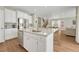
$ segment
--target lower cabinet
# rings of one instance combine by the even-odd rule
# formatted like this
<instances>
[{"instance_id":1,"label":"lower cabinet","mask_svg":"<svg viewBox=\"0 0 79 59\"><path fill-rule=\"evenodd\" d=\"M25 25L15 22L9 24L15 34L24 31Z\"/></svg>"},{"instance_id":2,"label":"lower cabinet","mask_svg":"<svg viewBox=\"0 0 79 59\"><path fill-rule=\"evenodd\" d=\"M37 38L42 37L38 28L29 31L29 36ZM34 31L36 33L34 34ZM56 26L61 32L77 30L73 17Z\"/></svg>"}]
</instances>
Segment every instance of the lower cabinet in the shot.
<instances>
[{"instance_id":1,"label":"lower cabinet","mask_svg":"<svg viewBox=\"0 0 79 59\"><path fill-rule=\"evenodd\" d=\"M24 38L23 42L24 40L24 45L23 45L25 49L29 51L29 52L33 52L37 51L37 41L38 40L34 39L35 38L30 35L26 33L24 33Z\"/></svg>"},{"instance_id":2,"label":"lower cabinet","mask_svg":"<svg viewBox=\"0 0 79 59\"><path fill-rule=\"evenodd\" d=\"M24 48L28 50L29 51L31 51L31 45L30 41L32 41L28 38L25 38L24 36L24 43L23 41L24 45L23 44Z\"/></svg>"},{"instance_id":3,"label":"lower cabinet","mask_svg":"<svg viewBox=\"0 0 79 59\"><path fill-rule=\"evenodd\" d=\"M12 39L17 37L17 29L16 28L13 28L9 29L5 29L5 40L7 40Z\"/></svg>"},{"instance_id":4,"label":"lower cabinet","mask_svg":"<svg viewBox=\"0 0 79 59\"><path fill-rule=\"evenodd\" d=\"M23 47L30 52L50 52L51 51L52 53L53 49L53 42L52 44L53 40L52 37L54 36L50 35L47 36L39 35L32 33L24 32L23 39Z\"/></svg>"},{"instance_id":5,"label":"lower cabinet","mask_svg":"<svg viewBox=\"0 0 79 59\"><path fill-rule=\"evenodd\" d=\"M45 38L38 38L37 45L38 45L37 48L37 52L45 52L46 50L46 42Z\"/></svg>"},{"instance_id":6,"label":"lower cabinet","mask_svg":"<svg viewBox=\"0 0 79 59\"><path fill-rule=\"evenodd\" d=\"M45 50L45 39L40 38L38 35L31 34L27 33L24 33L24 41L23 39L24 43L24 48L30 52L44 52Z\"/></svg>"},{"instance_id":7,"label":"lower cabinet","mask_svg":"<svg viewBox=\"0 0 79 59\"><path fill-rule=\"evenodd\" d=\"M29 44L30 46L30 51L35 51L33 52L37 51L37 40L35 40L31 38L30 41L31 44Z\"/></svg>"},{"instance_id":8,"label":"lower cabinet","mask_svg":"<svg viewBox=\"0 0 79 59\"><path fill-rule=\"evenodd\" d=\"M28 51L32 52L33 50L33 52L37 51L37 40L36 40L32 38L31 38L28 40L29 42L30 47L29 45L30 49Z\"/></svg>"}]
</instances>

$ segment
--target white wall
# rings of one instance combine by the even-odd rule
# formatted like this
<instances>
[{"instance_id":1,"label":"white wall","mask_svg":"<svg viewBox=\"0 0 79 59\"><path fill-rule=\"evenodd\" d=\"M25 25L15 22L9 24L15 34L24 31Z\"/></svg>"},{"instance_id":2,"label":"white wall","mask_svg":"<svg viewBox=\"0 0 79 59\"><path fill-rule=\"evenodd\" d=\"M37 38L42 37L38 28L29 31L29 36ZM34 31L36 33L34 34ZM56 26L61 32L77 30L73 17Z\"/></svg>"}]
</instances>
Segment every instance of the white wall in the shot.
<instances>
[{"instance_id":1,"label":"white wall","mask_svg":"<svg viewBox=\"0 0 79 59\"><path fill-rule=\"evenodd\" d=\"M67 19L63 19L64 21L64 27L67 28L68 27L69 28L73 27L73 23L74 17L73 19L71 18ZM75 20L76 20L76 19L75 18Z\"/></svg>"},{"instance_id":2,"label":"white wall","mask_svg":"<svg viewBox=\"0 0 79 59\"><path fill-rule=\"evenodd\" d=\"M5 9L5 16L4 14L5 18L5 22L10 23L16 23L17 22L16 19L17 21L16 16L16 11L12 9L6 8Z\"/></svg>"},{"instance_id":3,"label":"white wall","mask_svg":"<svg viewBox=\"0 0 79 59\"><path fill-rule=\"evenodd\" d=\"M48 19L53 19L64 18L71 17L75 17L76 15L76 8L71 8L71 9L63 11L59 13L55 14L51 13L54 14Z\"/></svg>"},{"instance_id":4,"label":"white wall","mask_svg":"<svg viewBox=\"0 0 79 59\"><path fill-rule=\"evenodd\" d=\"M2 7L0 7L0 43L5 41L4 34L4 8Z\"/></svg>"},{"instance_id":5,"label":"white wall","mask_svg":"<svg viewBox=\"0 0 79 59\"><path fill-rule=\"evenodd\" d=\"M50 18L50 19L58 21L56 20L63 20L64 21L64 25L65 29L67 27L72 27L73 26L73 22L71 21L75 20L76 16L76 8L71 8L71 9L63 11L58 14L52 15Z\"/></svg>"},{"instance_id":6,"label":"white wall","mask_svg":"<svg viewBox=\"0 0 79 59\"><path fill-rule=\"evenodd\" d=\"M79 6L77 9L77 15L76 26L76 42L79 43Z\"/></svg>"}]
</instances>

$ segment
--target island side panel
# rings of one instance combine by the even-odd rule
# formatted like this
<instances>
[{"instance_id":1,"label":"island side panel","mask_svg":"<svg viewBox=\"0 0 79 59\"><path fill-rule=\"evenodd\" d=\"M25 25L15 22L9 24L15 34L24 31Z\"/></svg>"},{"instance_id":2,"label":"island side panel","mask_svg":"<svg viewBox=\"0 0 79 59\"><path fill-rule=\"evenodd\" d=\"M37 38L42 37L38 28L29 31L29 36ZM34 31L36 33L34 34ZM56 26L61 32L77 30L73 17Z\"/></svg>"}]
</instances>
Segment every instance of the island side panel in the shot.
<instances>
[{"instance_id":1,"label":"island side panel","mask_svg":"<svg viewBox=\"0 0 79 59\"><path fill-rule=\"evenodd\" d=\"M53 37L54 33L52 33L46 37L46 52L53 52L53 43L54 35Z\"/></svg>"}]
</instances>

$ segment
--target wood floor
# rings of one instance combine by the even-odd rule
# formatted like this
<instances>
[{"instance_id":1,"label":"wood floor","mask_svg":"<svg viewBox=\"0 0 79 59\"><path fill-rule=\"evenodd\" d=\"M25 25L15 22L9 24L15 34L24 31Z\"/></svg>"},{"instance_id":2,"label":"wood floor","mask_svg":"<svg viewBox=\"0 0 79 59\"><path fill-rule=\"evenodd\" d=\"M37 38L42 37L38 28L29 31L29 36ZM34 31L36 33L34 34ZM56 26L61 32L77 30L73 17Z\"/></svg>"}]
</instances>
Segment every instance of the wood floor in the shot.
<instances>
[{"instance_id":1,"label":"wood floor","mask_svg":"<svg viewBox=\"0 0 79 59\"><path fill-rule=\"evenodd\" d=\"M55 33L54 38L55 36L54 41L54 52L77 52L78 51L79 53L79 43L78 45L75 41L75 37L67 36L63 34L63 31L59 31ZM24 48L20 46L17 38L16 39L12 39L4 42L5 43L0 43L0 52L27 52Z\"/></svg>"},{"instance_id":2,"label":"wood floor","mask_svg":"<svg viewBox=\"0 0 79 59\"><path fill-rule=\"evenodd\" d=\"M26 50L22 47L20 46L18 41L17 38L16 39L12 39L4 42L5 43L0 43L0 52L26 52Z\"/></svg>"},{"instance_id":3,"label":"wood floor","mask_svg":"<svg viewBox=\"0 0 79 59\"><path fill-rule=\"evenodd\" d=\"M57 52L79 52L79 43L78 45L75 41L75 37L67 36L62 32L64 31L59 31L55 33L54 38L55 36L54 41L54 51Z\"/></svg>"}]
</instances>

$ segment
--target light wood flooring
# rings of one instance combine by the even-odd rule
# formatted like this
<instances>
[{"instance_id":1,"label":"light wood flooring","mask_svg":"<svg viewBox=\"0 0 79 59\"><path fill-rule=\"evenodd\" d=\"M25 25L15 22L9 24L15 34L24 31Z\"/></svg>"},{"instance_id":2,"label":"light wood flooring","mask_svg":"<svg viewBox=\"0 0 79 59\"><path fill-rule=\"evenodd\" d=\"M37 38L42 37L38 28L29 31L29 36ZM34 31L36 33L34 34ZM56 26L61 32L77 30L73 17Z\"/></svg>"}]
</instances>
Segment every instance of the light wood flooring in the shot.
<instances>
[{"instance_id":1,"label":"light wood flooring","mask_svg":"<svg viewBox=\"0 0 79 59\"><path fill-rule=\"evenodd\" d=\"M54 41L54 51L57 52L79 52L79 44L75 42L75 37L65 35L63 32L64 31L59 31L55 33L54 38L55 36Z\"/></svg>"},{"instance_id":2,"label":"light wood flooring","mask_svg":"<svg viewBox=\"0 0 79 59\"><path fill-rule=\"evenodd\" d=\"M18 41L17 38L15 39L11 39L7 41L3 42L5 43L0 43L0 52L26 52L26 50L22 47L20 46Z\"/></svg>"}]
</instances>

